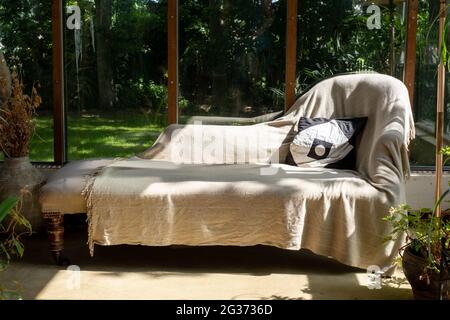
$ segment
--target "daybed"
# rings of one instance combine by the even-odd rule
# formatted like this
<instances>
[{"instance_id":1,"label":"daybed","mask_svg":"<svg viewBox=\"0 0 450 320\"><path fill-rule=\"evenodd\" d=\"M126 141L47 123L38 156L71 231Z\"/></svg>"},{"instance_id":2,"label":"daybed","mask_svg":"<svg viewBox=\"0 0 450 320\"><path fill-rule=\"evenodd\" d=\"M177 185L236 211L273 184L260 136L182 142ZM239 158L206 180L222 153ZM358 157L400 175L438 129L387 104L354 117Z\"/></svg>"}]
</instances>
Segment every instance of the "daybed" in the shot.
<instances>
[{"instance_id":1,"label":"daybed","mask_svg":"<svg viewBox=\"0 0 450 320\"><path fill-rule=\"evenodd\" d=\"M390 232L389 225L381 220L392 206L405 202L405 178L409 174L408 145L414 134L414 127L407 90L402 82L389 76L376 74L354 74L338 76L321 81L301 96L285 115L275 120L249 126L171 125L160 136L151 148L130 159L83 161L71 162L50 178L42 190L41 199L43 217L47 221L51 251L60 264L63 247L63 216L67 214L87 212L89 225L89 247L92 255L96 244L103 245L136 244L152 246L185 245L221 245L242 246L265 245L294 250L305 248L321 255L332 257L345 264L362 268L374 265L384 268L390 267L404 239L386 244L382 240ZM305 167L286 164L289 148L297 132L300 117L346 118L351 117L367 117L367 123L356 145L356 170Z\"/></svg>"}]
</instances>

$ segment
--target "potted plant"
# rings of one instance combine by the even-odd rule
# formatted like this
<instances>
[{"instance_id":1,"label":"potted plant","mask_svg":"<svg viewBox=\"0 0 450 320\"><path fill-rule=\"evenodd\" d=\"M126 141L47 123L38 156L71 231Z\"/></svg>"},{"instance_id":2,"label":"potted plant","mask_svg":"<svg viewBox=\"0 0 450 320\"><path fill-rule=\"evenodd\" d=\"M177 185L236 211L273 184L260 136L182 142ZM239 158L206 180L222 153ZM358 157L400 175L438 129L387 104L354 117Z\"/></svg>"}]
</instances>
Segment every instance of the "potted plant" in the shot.
<instances>
[{"instance_id":1,"label":"potted plant","mask_svg":"<svg viewBox=\"0 0 450 320\"><path fill-rule=\"evenodd\" d=\"M401 205L391 209L389 215L383 219L392 224L392 233L388 236L386 240L393 240L406 235L406 244L400 249L401 261L404 273L412 288L415 299L450 299L450 272L449 268L450 260L450 210L445 211L438 215L436 213L442 202L450 192L450 187L436 201L433 209L423 209L415 210L406 205ZM450 159L450 147L445 147L440 151L446 158L444 164Z\"/></svg>"},{"instance_id":2,"label":"potted plant","mask_svg":"<svg viewBox=\"0 0 450 320\"><path fill-rule=\"evenodd\" d=\"M412 210L408 205L402 205L396 208L392 208L389 216L384 219L393 225L392 233L388 239L393 239L406 234L407 238L406 245L401 249L403 270L412 287L415 299L450 299L450 273L449 269L450 259L450 215L449 211L442 212L441 207L442 202L450 192L450 188L443 192L441 190L441 182L443 174L443 169L450 156L450 147L442 148L443 134L445 95L445 67L449 65L449 54L446 44L449 24L446 20L448 6L446 0L440 0L439 13L433 24L439 20L438 45L440 55L437 76L436 126L435 130L436 140L435 204L432 210L428 209Z\"/></svg>"},{"instance_id":3,"label":"potted plant","mask_svg":"<svg viewBox=\"0 0 450 320\"><path fill-rule=\"evenodd\" d=\"M2 91L0 110L0 150L5 156L4 163L0 170L0 201L10 196L20 196L22 189L26 187L28 192L23 202L23 214L31 223L34 229L38 230L42 228L43 224L40 212L38 198L39 187L43 183L44 179L43 175L30 163L29 156L29 144L35 128L34 113L41 103L41 99L34 85L31 90L31 96L23 93L24 86L15 70L10 77L4 59L0 59L0 87L9 87L12 89ZM12 83L6 83L10 78Z\"/></svg>"}]
</instances>

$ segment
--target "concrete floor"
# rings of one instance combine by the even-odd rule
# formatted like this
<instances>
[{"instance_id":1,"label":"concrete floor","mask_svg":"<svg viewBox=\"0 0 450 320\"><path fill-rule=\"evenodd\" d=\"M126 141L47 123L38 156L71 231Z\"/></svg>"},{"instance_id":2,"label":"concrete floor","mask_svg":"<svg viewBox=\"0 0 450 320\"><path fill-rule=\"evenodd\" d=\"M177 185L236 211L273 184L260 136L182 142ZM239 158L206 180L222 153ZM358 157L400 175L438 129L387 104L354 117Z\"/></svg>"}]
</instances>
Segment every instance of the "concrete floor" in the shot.
<instances>
[{"instance_id":1,"label":"concrete floor","mask_svg":"<svg viewBox=\"0 0 450 320\"><path fill-rule=\"evenodd\" d=\"M47 243L44 235L38 235L26 241L26 249L24 259L13 263L5 272L0 274L1 282L8 283L11 288L16 281L21 287L20 291L24 299L200 299L412 299L412 293L409 285L400 272L396 272L393 278L383 280L381 289L372 289L367 288L368 278L365 270L350 268L330 259L314 255L307 251L296 252L267 247L167 247L163 248L135 246L96 247L94 259L89 257L86 242L86 231L83 227L66 230L66 255L81 269L79 273L60 267L54 266L47 250Z\"/></svg>"}]
</instances>

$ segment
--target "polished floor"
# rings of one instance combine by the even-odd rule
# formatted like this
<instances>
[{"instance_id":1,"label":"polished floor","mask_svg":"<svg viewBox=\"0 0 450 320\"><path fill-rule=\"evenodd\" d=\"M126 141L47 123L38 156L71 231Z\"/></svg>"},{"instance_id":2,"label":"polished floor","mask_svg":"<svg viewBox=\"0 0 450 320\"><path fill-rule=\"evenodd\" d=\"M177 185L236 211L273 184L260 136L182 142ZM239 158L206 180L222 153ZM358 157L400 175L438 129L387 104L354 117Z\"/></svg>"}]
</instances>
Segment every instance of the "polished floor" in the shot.
<instances>
[{"instance_id":1,"label":"polished floor","mask_svg":"<svg viewBox=\"0 0 450 320\"><path fill-rule=\"evenodd\" d=\"M296 252L261 246L253 247L159 247L127 246L97 247L93 258L89 257L86 241L86 231L83 226L71 226L66 232L66 253L73 265L68 268L54 266L47 250L47 243L44 235L37 235L26 241L26 249L24 259L13 263L6 272L0 274L3 283L7 283L9 287L18 287L24 299L353 299L412 299L411 289L401 272L396 272L390 279L382 279L380 289L369 289L369 278L365 270L350 268L328 258L317 256L307 251Z\"/></svg>"}]
</instances>

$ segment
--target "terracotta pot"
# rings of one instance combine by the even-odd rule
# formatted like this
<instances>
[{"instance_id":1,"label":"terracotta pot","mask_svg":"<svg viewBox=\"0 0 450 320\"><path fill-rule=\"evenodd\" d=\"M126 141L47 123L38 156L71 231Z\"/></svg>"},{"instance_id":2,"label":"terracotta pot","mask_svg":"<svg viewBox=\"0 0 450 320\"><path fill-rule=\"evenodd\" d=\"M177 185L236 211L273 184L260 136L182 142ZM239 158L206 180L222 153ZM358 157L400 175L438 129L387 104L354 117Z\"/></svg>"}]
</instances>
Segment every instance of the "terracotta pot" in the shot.
<instances>
[{"instance_id":1,"label":"terracotta pot","mask_svg":"<svg viewBox=\"0 0 450 320\"><path fill-rule=\"evenodd\" d=\"M440 286L439 275L437 272L432 273L430 277L430 283L427 283L427 279L421 279L421 275L422 275L426 265L426 260L425 258L414 253L410 247L407 247L402 257L403 271L412 288L413 292L414 298L418 300L439 300L439 284ZM450 281L443 281L442 291L444 300L449 300L449 295ZM448 277L448 270L444 273L444 277Z\"/></svg>"},{"instance_id":2,"label":"terracotta pot","mask_svg":"<svg viewBox=\"0 0 450 320\"><path fill-rule=\"evenodd\" d=\"M4 161L3 166L0 165L0 202L9 196L20 196L21 190L25 188L27 191L23 197L22 213L30 222L33 228L33 232L40 232L43 227L43 222L39 202L39 190L45 179L43 175L34 167L32 165L28 157L23 157L19 158L6 158Z\"/></svg>"}]
</instances>

